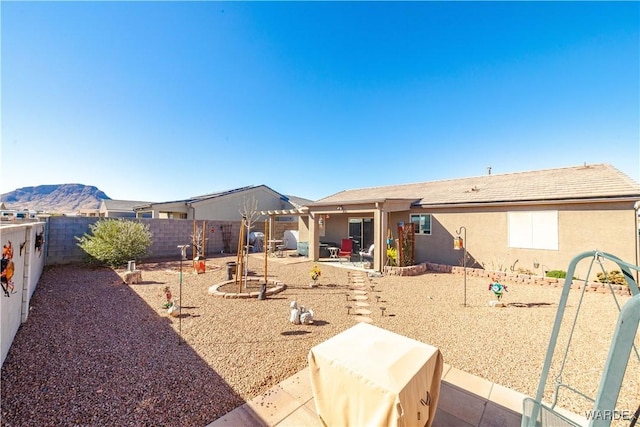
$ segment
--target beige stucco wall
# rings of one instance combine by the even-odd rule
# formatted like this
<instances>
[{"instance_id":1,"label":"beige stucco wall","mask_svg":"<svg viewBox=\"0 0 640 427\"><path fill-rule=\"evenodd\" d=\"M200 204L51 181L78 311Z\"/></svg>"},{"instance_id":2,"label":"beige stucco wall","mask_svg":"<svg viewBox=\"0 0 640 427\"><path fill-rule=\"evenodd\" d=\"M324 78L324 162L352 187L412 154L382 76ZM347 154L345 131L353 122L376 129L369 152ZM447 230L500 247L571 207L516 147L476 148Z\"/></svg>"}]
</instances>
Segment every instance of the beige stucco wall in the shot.
<instances>
[{"instance_id":1,"label":"beige stucco wall","mask_svg":"<svg viewBox=\"0 0 640 427\"><path fill-rule=\"evenodd\" d=\"M235 194L231 194L205 201L194 203L195 208L196 219L236 220L241 218L240 212L244 210L245 202L250 209L254 198L257 202L257 211L275 210L290 209L291 204L280 199L279 195L267 190L268 189L260 187ZM258 220L263 221L265 218L258 216ZM192 218L192 212L189 212L189 218ZM291 220L296 222L296 217Z\"/></svg>"},{"instance_id":2,"label":"beige stucco wall","mask_svg":"<svg viewBox=\"0 0 640 427\"><path fill-rule=\"evenodd\" d=\"M546 270L567 270L571 259L584 252L598 250L612 254L629 263L637 264L637 226L633 202L594 202L586 203L487 206L483 207L414 209L399 212L385 213L394 240L398 237L397 226L399 222L409 223L411 214L432 214L432 235L416 235L415 263L430 262L452 265L462 265L464 251L453 250L453 240L459 230L462 238L466 232L460 227L466 228L467 266L481 267L492 270L520 271L543 275ZM547 250L509 247L508 212L558 211L558 250ZM346 213L331 213L324 221L324 235L318 237L320 241L340 243L341 239L348 236L348 218L353 217L374 217L373 210L359 212L357 207L349 206ZM310 239L308 218L302 216L299 227L299 240L304 242ZM576 275L585 279L589 265L584 261L577 266ZM388 230L381 230L384 242ZM612 269L616 267L611 265L605 268Z\"/></svg>"},{"instance_id":3,"label":"beige stucco wall","mask_svg":"<svg viewBox=\"0 0 640 427\"><path fill-rule=\"evenodd\" d=\"M541 274L549 270L567 270L570 261L577 255L587 251L598 250L612 254L627 262L637 264L636 253L635 212L631 203L579 204L488 208L472 211L465 209L454 210L446 209L414 210L410 213L432 213L432 235L416 235L416 262L428 261L452 265L462 265L463 251L453 250L453 240L459 230L464 235L461 225L466 228L466 239L465 244L468 255L467 266L475 265L494 270L516 271L522 269ZM558 250L549 250L514 248L508 247L508 211L545 211L558 210ZM579 278L586 278L588 265L585 261L578 265L576 272ZM399 221L408 221L410 215L395 215L391 223L395 225Z\"/></svg>"}]
</instances>

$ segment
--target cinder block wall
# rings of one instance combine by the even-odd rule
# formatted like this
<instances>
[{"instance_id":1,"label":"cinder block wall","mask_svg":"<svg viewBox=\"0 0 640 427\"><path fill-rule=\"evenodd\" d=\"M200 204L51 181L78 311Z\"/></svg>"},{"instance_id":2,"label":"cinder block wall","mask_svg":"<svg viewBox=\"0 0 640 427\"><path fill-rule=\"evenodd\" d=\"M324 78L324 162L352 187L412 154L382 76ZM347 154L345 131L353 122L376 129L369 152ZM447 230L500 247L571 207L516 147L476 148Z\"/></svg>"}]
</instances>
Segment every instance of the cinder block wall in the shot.
<instances>
[{"instance_id":1,"label":"cinder block wall","mask_svg":"<svg viewBox=\"0 0 640 427\"><path fill-rule=\"evenodd\" d=\"M0 299L0 345L1 364L3 364L21 323L26 322L29 312L29 303L43 269L44 259L36 243L36 236L44 230L44 223L40 222L19 224L3 226L0 231L0 238L3 249L3 256L7 263L7 267L12 264L13 270L13 275L7 274L6 293L2 292ZM7 273L11 271L8 267Z\"/></svg>"},{"instance_id":2,"label":"cinder block wall","mask_svg":"<svg viewBox=\"0 0 640 427\"><path fill-rule=\"evenodd\" d=\"M78 246L76 238L90 232L89 226L97 222L101 218L91 217L49 217L47 224L47 233L45 241L46 251L46 264L51 265L81 262L85 259L86 255L82 249ZM194 230L194 221L185 219L126 219L147 224L153 236L153 242L145 259L165 259L178 258L180 254L177 246L187 244L192 246L192 237ZM240 221L210 221L196 220L196 226L200 228L205 227L206 238L205 255L210 256L221 253L224 248L222 225L231 224L230 250L233 254L237 249L240 226ZM193 256L192 247L186 252L189 259ZM258 223L254 231L261 231Z\"/></svg>"}]
</instances>

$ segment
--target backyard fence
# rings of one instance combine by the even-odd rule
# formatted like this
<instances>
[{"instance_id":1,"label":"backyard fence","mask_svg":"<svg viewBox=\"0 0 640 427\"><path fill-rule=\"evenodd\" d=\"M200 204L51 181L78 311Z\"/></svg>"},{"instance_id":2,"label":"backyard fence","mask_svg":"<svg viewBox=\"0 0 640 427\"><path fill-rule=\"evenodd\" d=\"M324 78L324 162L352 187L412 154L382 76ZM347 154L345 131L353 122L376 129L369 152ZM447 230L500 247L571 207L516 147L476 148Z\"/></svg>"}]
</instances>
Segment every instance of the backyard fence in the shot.
<instances>
[{"instance_id":1,"label":"backyard fence","mask_svg":"<svg viewBox=\"0 0 640 427\"><path fill-rule=\"evenodd\" d=\"M45 222L31 222L17 225L3 225L0 229L2 248L2 296L0 294L1 364L3 364L16 334L21 324L27 320L30 300L41 276L45 262L44 244L45 238Z\"/></svg>"},{"instance_id":2,"label":"backyard fence","mask_svg":"<svg viewBox=\"0 0 640 427\"><path fill-rule=\"evenodd\" d=\"M90 232L90 226L103 218L89 217L49 217L48 222L48 237L46 247L47 265L52 265L76 263L84 261L87 255L77 244L76 238ZM164 259L177 258L181 255L177 245L192 245L192 236L194 232L194 220L178 219L138 219L132 218L125 220L139 222L149 226L149 230L153 234L152 243L147 254L143 260ZM241 221L233 221L195 220L196 227L201 228L205 226L204 232L206 236L205 255L220 254L225 248L225 240L230 240L230 248L236 250ZM192 246L187 252L187 257L193 257ZM256 226L253 231L261 231Z\"/></svg>"}]
</instances>

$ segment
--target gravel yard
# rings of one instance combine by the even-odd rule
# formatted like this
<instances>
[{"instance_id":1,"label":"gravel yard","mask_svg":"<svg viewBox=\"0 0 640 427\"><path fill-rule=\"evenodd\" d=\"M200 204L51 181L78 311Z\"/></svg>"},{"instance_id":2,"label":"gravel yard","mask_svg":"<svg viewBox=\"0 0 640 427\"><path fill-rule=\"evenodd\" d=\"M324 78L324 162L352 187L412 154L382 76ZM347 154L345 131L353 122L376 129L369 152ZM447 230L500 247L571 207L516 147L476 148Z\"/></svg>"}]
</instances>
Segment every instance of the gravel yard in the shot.
<instances>
[{"instance_id":1,"label":"gravel yard","mask_svg":"<svg viewBox=\"0 0 640 427\"><path fill-rule=\"evenodd\" d=\"M208 294L209 287L226 279L225 262L235 260L235 256L209 258L205 274L193 274L190 262L183 262L182 318L171 318L161 306L166 300L162 289L169 285L177 303L179 299L180 261L138 264L144 282L132 286L123 285L118 271L71 266L46 268L33 298L28 321L20 329L2 369L2 426L40 425L205 425L307 366L308 349L357 323L354 302L349 301L348 270L321 262L322 275L317 288L309 288L311 263L296 258L270 259L268 277L284 282L288 289L265 300L219 298ZM447 364L534 397L559 300L561 289L548 286L510 285L504 297L505 308L490 308L489 279L467 277L467 307L463 306L463 276L443 273L431 273L410 277L387 276L370 278L373 288L367 293L372 324L440 348ZM586 292L563 379L591 396L596 393L618 313L611 296ZM632 353L617 409L635 411L640 393L640 364ZM294 325L289 322L289 303L294 300L314 311L314 325ZM582 415L592 405L570 395L558 404ZM252 253L249 268L255 276L263 276L264 259ZM575 310L581 292L572 290L567 312ZM617 297L622 304L630 297Z\"/></svg>"}]
</instances>

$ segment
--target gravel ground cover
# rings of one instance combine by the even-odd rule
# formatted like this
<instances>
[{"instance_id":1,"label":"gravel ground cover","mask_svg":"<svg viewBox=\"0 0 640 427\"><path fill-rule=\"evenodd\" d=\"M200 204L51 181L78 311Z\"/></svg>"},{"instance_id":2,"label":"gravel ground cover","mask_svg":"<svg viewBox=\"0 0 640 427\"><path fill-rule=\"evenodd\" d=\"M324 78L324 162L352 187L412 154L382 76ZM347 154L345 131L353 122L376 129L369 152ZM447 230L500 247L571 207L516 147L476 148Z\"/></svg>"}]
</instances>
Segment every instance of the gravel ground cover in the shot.
<instances>
[{"instance_id":1,"label":"gravel ground cover","mask_svg":"<svg viewBox=\"0 0 640 427\"><path fill-rule=\"evenodd\" d=\"M162 306L165 301L163 287L170 286L175 302L180 299L180 261L138 264L144 282L128 286L121 283L122 270L92 269L76 265L46 268L34 296L28 320L20 329L2 369L2 426L40 425L205 425L306 367L309 348L356 324L358 318L345 306L355 308L348 282L348 270L321 262L322 275L317 288L310 288L310 270L315 263L292 258L269 260L268 277L284 282L288 289L265 300L220 298L208 295L208 287L226 280L225 262L235 260L235 255L207 259L207 273L194 275L189 261L183 262L181 318L170 317ZM465 307L462 275L428 273L411 277L388 276L371 278L367 294L372 324L435 346L441 350L446 364L534 397L562 289L548 286L510 285L503 299L507 308L490 307L489 279L467 277ZM595 395L618 313L611 296L586 292L562 379L588 394ZM640 395L640 367L634 353L627 369L617 409L634 411ZM289 303L294 300L314 311L314 325L294 325L289 322ZM558 404L580 414L592 406L575 395L561 398ZM263 276L264 260L253 254L248 264L252 276ZM571 315L577 305L580 291L572 291L567 311ZM568 336L568 326L562 330L561 342ZM617 297L622 305L630 297Z\"/></svg>"}]
</instances>

